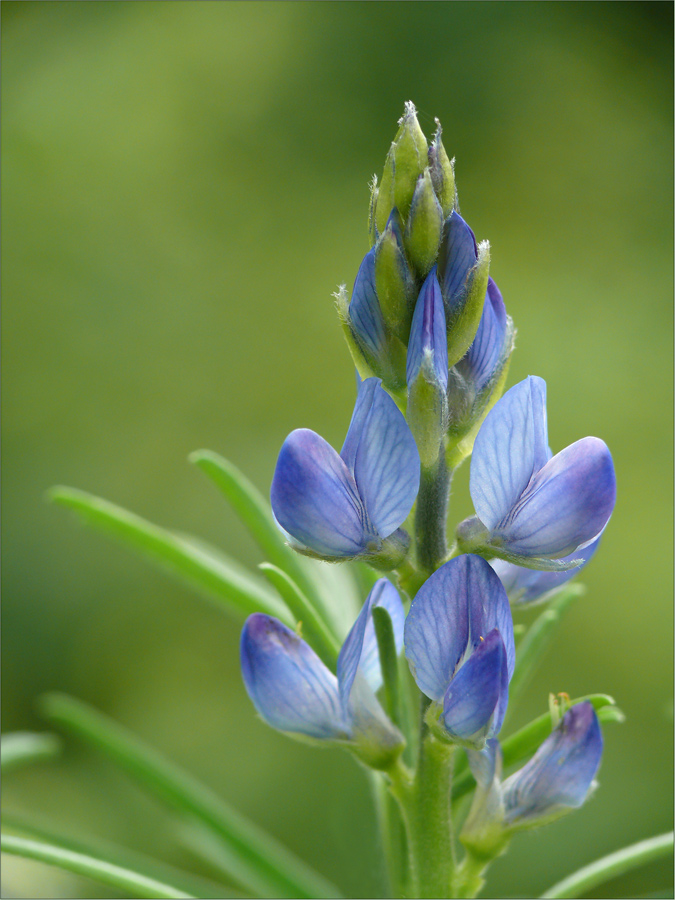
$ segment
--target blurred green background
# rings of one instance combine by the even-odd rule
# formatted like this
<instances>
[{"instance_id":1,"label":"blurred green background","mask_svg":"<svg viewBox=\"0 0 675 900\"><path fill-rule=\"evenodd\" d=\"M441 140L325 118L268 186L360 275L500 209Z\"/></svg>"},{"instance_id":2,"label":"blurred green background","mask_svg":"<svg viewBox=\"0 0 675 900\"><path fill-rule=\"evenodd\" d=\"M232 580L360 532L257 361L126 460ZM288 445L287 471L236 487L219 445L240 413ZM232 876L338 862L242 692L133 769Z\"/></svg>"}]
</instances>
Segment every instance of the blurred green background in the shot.
<instances>
[{"instance_id":1,"label":"blurred green background","mask_svg":"<svg viewBox=\"0 0 675 900\"><path fill-rule=\"evenodd\" d=\"M3 12L3 702L3 730L44 728L34 702L45 690L66 690L116 717L195 773L354 896L376 896L379 868L367 781L346 753L312 751L275 733L258 721L243 689L238 666L238 623L115 544L77 526L69 513L44 503L45 490L57 482L90 490L166 526L198 534L254 567L261 557L213 486L185 460L189 451L206 446L234 460L266 494L279 446L290 429L307 425L340 446L354 399L353 371L330 298L339 282L352 282L366 246L367 180L381 168L405 100L414 99L427 134L439 116L448 153L455 155L462 214L492 246L492 270L519 331L509 384L535 373L548 381L550 438L554 452L588 433L603 437L614 453L619 489L617 508L598 555L583 575L589 594L572 609L514 724L545 711L548 691L611 693L628 715L625 725L607 725L600 790L583 810L538 833L520 836L492 871L489 896L535 896L562 875L612 849L672 827L671 465L672 461L672 3L509 3L5 2ZM199 865L176 845L173 819L108 764L70 740L62 761L15 773L4 784L4 805L72 835L97 834L183 865ZM113 896L114 892L33 863L5 858L5 897ZM668 886L671 865L663 863L607 884L594 897L643 896ZM468 465L455 480L453 520L469 515Z\"/></svg>"}]
</instances>

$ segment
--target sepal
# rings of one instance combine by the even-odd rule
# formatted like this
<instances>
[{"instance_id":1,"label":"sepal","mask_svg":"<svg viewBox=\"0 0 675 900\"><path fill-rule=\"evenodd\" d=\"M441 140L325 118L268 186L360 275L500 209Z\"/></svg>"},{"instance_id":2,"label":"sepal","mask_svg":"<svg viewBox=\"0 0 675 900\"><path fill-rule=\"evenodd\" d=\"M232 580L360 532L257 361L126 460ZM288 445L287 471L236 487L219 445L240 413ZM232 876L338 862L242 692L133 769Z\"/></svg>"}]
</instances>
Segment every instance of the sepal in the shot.
<instances>
[{"instance_id":1,"label":"sepal","mask_svg":"<svg viewBox=\"0 0 675 900\"><path fill-rule=\"evenodd\" d=\"M443 226L443 211L434 191L429 167L418 177L405 229L405 244L408 255L419 277L425 277L436 260Z\"/></svg>"},{"instance_id":2,"label":"sepal","mask_svg":"<svg viewBox=\"0 0 675 900\"><path fill-rule=\"evenodd\" d=\"M432 143L429 148L428 153L429 168L434 189L442 210L444 218L449 216L452 211L457 208L457 203L454 166L454 160L450 160L442 142L442 130L440 122L436 119L437 128Z\"/></svg>"},{"instance_id":3,"label":"sepal","mask_svg":"<svg viewBox=\"0 0 675 900\"><path fill-rule=\"evenodd\" d=\"M419 125L414 104L410 101L405 104L404 116L399 120L399 128L388 153L376 203L375 222L378 231L383 232L392 209L397 208L403 220L407 218L418 177L426 167L428 147L427 141Z\"/></svg>"},{"instance_id":4,"label":"sepal","mask_svg":"<svg viewBox=\"0 0 675 900\"><path fill-rule=\"evenodd\" d=\"M403 342L407 343L417 295L416 285L404 251L401 221L398 210L393 208L385 229L377 242L374 261L375 287L379 305L385 325Z\"/></svg>"}]
</instances>

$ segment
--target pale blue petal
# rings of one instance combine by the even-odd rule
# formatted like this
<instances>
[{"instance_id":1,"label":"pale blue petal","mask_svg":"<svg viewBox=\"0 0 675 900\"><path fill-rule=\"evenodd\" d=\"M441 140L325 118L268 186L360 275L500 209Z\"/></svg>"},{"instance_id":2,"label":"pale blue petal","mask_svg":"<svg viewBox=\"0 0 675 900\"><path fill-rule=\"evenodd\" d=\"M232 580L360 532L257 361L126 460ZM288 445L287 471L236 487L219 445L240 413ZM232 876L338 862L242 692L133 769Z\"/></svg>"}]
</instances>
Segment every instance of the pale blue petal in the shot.
<instances>
[{"instance_id":1,"label":"pale blue petal","mask_svg":"<svg viewBox=\"0 0 675 900\"><path fill-rule=\"evenodd\" d=\"M248 693L261 717L271 726L282 731L297 733L320 739L345 738L349 736L349 727L343 718L336 679L314 652L300 637L276 619L262 614L254 614L247 619L241 636L241 662L244 681Z\"/></svg>"},{"instance_id":2,"label":"pale blue petal","mask_svg":"<svg viewBox=\"0 0 675 900\"><path fill-rule=\"evenodd\" d=\"M506 654L508 677L509 683L515 667L515 648L512 613L507 593L495 571L484 570L483 574L484 580L482 589L483 593L483 628L485 633L497 629L501 636Z\"/></svg>"},{"instance_id":3,"label":"pale blue petal","mask_svg":"<svg viewBox=\"0 0 675 900\"><path fill-rule=\"evenodd\" d=\"M490 532L507 516L527 488L533 477L549 458L546 416L546 384L541 378L530 376L504 394L487 416L477 435L474 446L470 474L470 492L478 516Z\"/></svg>"},{"instance_id":4,"label":"pale blue petal","mask_svg":"<svg viewBox=\"0 0 675 900\"><path fill-rule=\"evenodd\" d=\"M540 747L529 763L504 782L503 789L507 823L514 825L554 815L567 809L581 806L585 800L599 766L602 753L603 742L597 716L590 702L583 702L570 708L559 725Z\"/></svg>"},{"instance_id":5,"label":"pale blue petal","mask_svg":"<svg viewBox=\"0 0 675 900\"><path fill-rule=\"evenodd\" d=\"M405 419L394 402L382 387L379 379L369 378L362 383L352 421L342 452L342 458L353 472L358 490L370 522L380 538L386 538L398 528L409 514L418 492L420 475L420 461L415 441Z\"/></svg>"},{"instance_id":6,"label":"pale blue petal","mask_svg":"<svg viewBox=\"0 0 675 900\"><path fill-rule=\"evenodd\" d=\"M449 734L457 739L475 744L480 749L486 739L497 732L502 722L494 723L495 711L502 693L506 676L506 655L503 642L496 628L486 636L456 674L446 692L443 703L443 722Z\"/></svg>"},{"instance_id":7,"label":"pale blue petal","mask_svg":"<svg viewBox=\"0 0 675 900\"><path fill-rule=\"evenodd\" d=\"M408 387L415 380L426 354L430 351L432 355L435 381L444 391L447 387L448 379L448 361L445 313L443 302L436 274L435 266L426 278L418 297L413 316L407 354L406 376Z\"/></svg>"},{"instance_id":8,"label":"pale blue petal","mask_svg":"<svg viewBox=\"0 0 675 900\"><path fill-rule=\"evenodd\" d=\"M376 359L384 352L386 343L386 331L375 287L375 247L364 258L357 274L349 306L349 317L356 332L364 345Z\"/></svg>"},{"instance_id":9,"label":"pale blue petal","mask_svg":"<svg viewBox=\"0 0 675 900\"><path fill-rule=\"evenodd\" d=\"M303 545L321 555L332 557L349 557L362 553L370 539L363 508L354 479L341 458L327 442L314 432L307 429L298 429L289 435L281 449L271 487L271 502L275 517L283 529Z\"/></svg>"},{"instance_id":10,"label":"pale blue petal","mask_svg":"<svg viewBox=\"0 0 675 900\"><path fill-rule=\"evenodd\" d=\"M503 542L505 549L521 556L558 557L573 554L575 550L582 549L596 539L605 527L612 513L616 498L616 481L612 457L605 443L598 438L588 437L574 443L556 455L538 472L525 493L507 517L494 528L494 536Z\"/></svg>"},{"instance_id":11,"label":"pale blue petal","mask_svg":"<svg viewBox=\"0 0 675 900\"><path fill-rule=\"evenodd\" d=\"M458 665L487 632L485 625L485 617L496 592L505 595L502 586L487 562L476 555L461 555L444 564L422 585L413 601L405 623L404 636L405 652L415 679L421 691L431 699L441 702Z\"/></svg>"},{"instance_id":12,"label":"pale blue petal","mask_svg":"<svg viewBox=\"0 0 675 900\"><path fill-rule=\"evenodd\" d=\"M600 542L599 538L583 549L576 551L561 560L563 562L570 562L575 559L581 559L581 565L573 569L559 572L545 572L521 567L503 560L495 559L490 563L498 575L507 592L511 604L516 605L534 604L545 600L572 578L576 576L594 554Z\"/></svg>"}]
</instances>

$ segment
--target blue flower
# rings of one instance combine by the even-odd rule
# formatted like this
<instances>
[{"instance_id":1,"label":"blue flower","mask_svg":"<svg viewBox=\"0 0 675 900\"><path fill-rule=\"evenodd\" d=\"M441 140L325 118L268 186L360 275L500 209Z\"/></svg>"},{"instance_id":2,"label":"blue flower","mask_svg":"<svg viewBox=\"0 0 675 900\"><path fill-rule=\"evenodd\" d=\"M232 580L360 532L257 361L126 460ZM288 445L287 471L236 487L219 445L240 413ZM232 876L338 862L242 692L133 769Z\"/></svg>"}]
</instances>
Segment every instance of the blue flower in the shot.
<instances>
[{"instance_id":1,"label":"blue flower","mask_svg":"<svg viewBox=\"0 0 675 900\"><path fill-rule=\"evenodd\" d=\"M398 592L386 578L380 578L373 587L339 654L336 677L302 638L275 618L262 614L252 614L246 621L241 638L241 664L246 689L260 716L270 725L278 730L320 741L348 742L364 761L376 766L400 752L403 738L386 716L374 694L383 683L371 609L376 605L383 606L391 617L397 651L402 650L404 612Z\"/></svg>"},{"instance_id":2,"label":"blue flower","mask_svg":"<svg viewBox=\"0 0 675 900\"><path fill-rule=\"evenodd\" d=\"M596 437L583 438L553 456L548 444L546 413L546 385L542 379L530 376L509 390L488 414L475 440L470 475L470 491L478 517L459 525L458 536L462 549L489 553L527 567L555 570L573 567L559 558L578 553L598 538L607 524L615 505L616 483L612 457L605 443Z\"/></svg>"},{"instance_id":3,"label":"blue flower","mask_svg":"<svg viewBox=\"0 0 675 900\"><path fill-rule=\"evenodd\" d=\"M526 765L501 783L502 758L498 740L489 740L482 752L467 751L470 766L477 783L476 793L461 836L462 842L474 851L493 854L513 832L547 823L582 805L595 785L594 780L600 764L603 746L602 736L597 716L591 702L585 701L570 707L557 726Z\"/></svg>"},{"instance_id":4,"label":"blue flower","mask_svg":"<svg viewBox=\"0 0 675 900\"><path fill-rule=\"evenodd\" d=\"M500 731L508 701L508 685L513 673L515 658L512 618L506 593L496 574L485 560L477 556L464 555L451 560L431 575L417 593L405 623L404 641L407 659L420 690L436 704L433 711L443 731L451 738L465 745L480 749L486 740Z\"/></svg>"},{"instance_id":5,"label":"blue flower","mask_svg":"<svg viewBox=\"0 0 675 900\"><path fill-rule=\"evenodd\" d=\"M555 729L525 766L505 780L502 786L504 801L506 825L511 827L528 825L555 818L571 809L580 807L586 799L600 764L603 746L602 736L596 713L591 703L586 701L570 708Z\"/></svg>"},{"instance_id":6,"label":"blue flower","mask_svg":"<svg viewBox=\"0 0 675 900\"><path fill-rule=\"evenodd\" d=\"M578 574L579 570L587 564L599 545L599 538L583 549L563 558L561 562L581 561L575 568L554 572L539 571L523 567L498 559L491 560L491 565L498 575L508 595L512 605L530 605L546 602L566 583Z\"/></svg>"},{"instance_id":7,"label":"blue flower","mask_svg":"<svg viewBox=\"0 0 675 900\"><path fill-rule=\"evenodd\" d=\"M411 387L423 366L428 381L438 385L445 392L448 382L448 368L447 343L444 306L435 266L426 278L418 297L413 316L407 354L406 377L408 387Z\"/></svg>"},{"instance_id":8,"label":"blue flower","mask_svg":"<svg viewBox=\"0 0 675 900\"><path fill-rule=\"evenodd\" d=\"M485 411L489 401L496 399L495 392L500 391L505 379L507 366L513 346L514 330L512 321L507 314L501 293L492 278L488 278L487 290L480 322L475 338L466 354L451 370L448 384L449 432L459 439L476 423Z\"/></svg>"},{"instance_id":9,"label":"blue flower","mask_svg":"<svg viewBox=\"0 0 675 900\"><path fill-rule=\"evenodd\" d=\"M410 512L419 488L420 468L418 451L408 425L394 402L383 389L379 379L371 378L360 383L354 412L340 455L321 437L309 429L298 429L289 435L281 449L271 487L271 503L277 521L290 537L294 548L325 559L346 559L366 554L375 563L379 557L385 563L392 554L400 559L407 549L407 535L397 530Z\"/></svg>"}]
</instances>

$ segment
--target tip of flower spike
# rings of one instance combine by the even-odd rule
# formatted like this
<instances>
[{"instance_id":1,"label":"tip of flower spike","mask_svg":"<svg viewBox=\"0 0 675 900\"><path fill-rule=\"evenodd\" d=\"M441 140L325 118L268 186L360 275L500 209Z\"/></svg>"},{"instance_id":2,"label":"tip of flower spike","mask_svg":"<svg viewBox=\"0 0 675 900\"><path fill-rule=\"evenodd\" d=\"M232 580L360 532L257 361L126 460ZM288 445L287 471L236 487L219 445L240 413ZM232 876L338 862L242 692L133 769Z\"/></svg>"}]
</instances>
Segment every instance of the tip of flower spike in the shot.
<instances>
[{"instance_id":1,"label":"tip of flower spike","mask_svg":"<svg viewBox=\"0 0 675 900\"><path fill-rule=\"evenodd\" d=\"M417 113L417 110L413 101L406 101L404 105L404 113L402 117L398 120L398 125L401 126L408 120L413 117L416 117Z\"/></svg>"}]
</instances>

